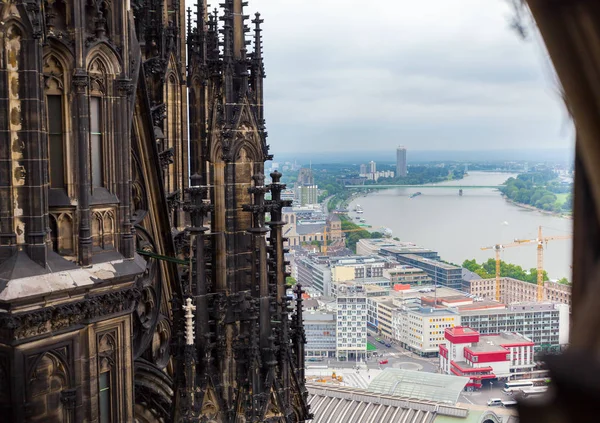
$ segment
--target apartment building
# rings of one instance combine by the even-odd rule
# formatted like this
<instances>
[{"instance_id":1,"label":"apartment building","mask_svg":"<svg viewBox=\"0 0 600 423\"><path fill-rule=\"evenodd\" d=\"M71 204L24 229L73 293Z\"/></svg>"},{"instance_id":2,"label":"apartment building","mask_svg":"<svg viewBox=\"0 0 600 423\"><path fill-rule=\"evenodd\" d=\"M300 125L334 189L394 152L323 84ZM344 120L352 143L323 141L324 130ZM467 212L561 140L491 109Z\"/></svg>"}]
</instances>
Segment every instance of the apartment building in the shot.
<instances>
[{"instance_id":1,"label":"apartment building","mask_svg":"<svg viewBox=\"0 0 600 423\"><path fill-rule=\"evenodd\" d=\"M362 292L353 291L340 292L336 300L337 304L336 352L338 360L365 360L367 352L367 299Z\"/></svg>"},{"instance_id":2,"label":"apartment building","mask_svg":"<svg viewBox=\"0 0 600 423\"><path fill-rule=\"evenodd\" d=\"M533 302L537 301L537 284L535 284L506 277L500 278L500 301L507 304L518 302ZM557 283L558 282L545 281L543 291L543 300L546 301L571 305L571 286ZM482 298L494 299L496 295L496 278L480 279L468 281L468 291L472 294Z\"/></svg>"},{"instance_id":3,"label":"apartment building","mask_svg":"<svg viewBox=\"0 0 600 423\"><path fill-rule=\"evenodd\" d=\"M418 268L423 270L432 280L433 284L447 287L459 290L463 288L462 268L436 260L429 259L416 254L398 254L393 256L400 264Z\"/></svg>"},{"instance_id":4,"label":"apartment building","mask_svg":"<svg viewBox=\"0 0 600 423\"><path fill-rule=\"evenodd\" d=\"M565 304L545 303L538 303L532 302L528 303L511 304L504 309L490 309L460 310L461 317L460 324L469 327L483 335L490 334L497 334L503 332L514 332L526 337L535 343L535 351L558 351L568 344L569 330L569 306Z\"/></svg>"},{"instance_id":5,"label":"apartment building","mask_svg":"<svg viewBox=\"0 0 600 423\"><path fill-rule=\"evenodd\" d=\"M401 346L425 357L436 357L439 352L439 345L445 343L444 333L445 329L460 325L460 315L456 310L447 308L440 309L438 308L422 307L419 301L412 304L408 304L402 305L393 311L392 318L392 322L394 338L400 342Z\"/></svg>"},{"instance_id":6,"label":"apartment building","mask_svg":"<svg viewBox=\"0 0 600 423\"><path fill-rule=\"evenodd\" d=\"M308 357L335 357L336 351L336 332L337 328L336 321L336 313L332 312L323 312L313 311L304 313L304 329L306 337L305 354Z\"/></svg>"},{"instance_id":7,"label":"apartment building","mask_svg":"<svg viewBox=\"0 0 600 423\"><path fill-rule=\"evenodd\" d=\"M371 297L367 298L368 318L371 327L375 327L379 335L389 340L395 339L394 336L394 326L392 317L393 313L398 307L394 302L393 297L387 296L382 297Z\"/></svg>"}]
</instances>

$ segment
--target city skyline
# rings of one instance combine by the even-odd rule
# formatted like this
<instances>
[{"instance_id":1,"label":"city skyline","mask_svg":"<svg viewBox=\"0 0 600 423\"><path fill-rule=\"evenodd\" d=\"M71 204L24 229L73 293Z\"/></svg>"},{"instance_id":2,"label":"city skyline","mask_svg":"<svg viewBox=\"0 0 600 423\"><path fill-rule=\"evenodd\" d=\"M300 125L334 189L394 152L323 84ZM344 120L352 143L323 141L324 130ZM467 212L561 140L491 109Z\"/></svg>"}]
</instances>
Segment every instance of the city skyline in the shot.
<instances>
[{"instance_id":1,"label":"city skyline","mask_svg":"<svg viewBox=\"0 0 600 423\"><path fill-rule=\"evenodd\" d=\"M365 20L365 10L354 0L342 7L334 0L322 0L317 14L312 3L295 1L255 0L248 9L249 15L260 9L264 21L265 53L270 59L266 67L265 100L270 106L266 112L266 122L275 156L309 151L336 152L341 145L347 152L370 149L393 150L399 141L411 150L480 150L536 148L569 148L573 145L570 119L564 109L557 82L536 34L524 42L510 26L513 12L508 2L496 1L484 4L475 0L404 2L392 4L378 0L369 4L374 17ZM304 24L290 25L294 22L310 22L308 31Z\"/></svg>"}]
</instances>

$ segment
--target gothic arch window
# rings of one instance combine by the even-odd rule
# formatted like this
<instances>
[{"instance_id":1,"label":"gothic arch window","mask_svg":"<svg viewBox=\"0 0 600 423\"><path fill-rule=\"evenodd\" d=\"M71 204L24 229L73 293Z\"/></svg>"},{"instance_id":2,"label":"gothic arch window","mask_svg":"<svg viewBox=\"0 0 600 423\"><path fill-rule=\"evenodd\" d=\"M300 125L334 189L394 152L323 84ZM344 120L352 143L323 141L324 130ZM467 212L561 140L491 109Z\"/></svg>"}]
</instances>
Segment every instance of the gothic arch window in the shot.
<instances>
[{"instance_id":1,"label":"gothic arch window","mask_svg":"<svg viewBox=\"0 0 600 423\"><path fill-rule=\"evenodd\" d=\"M90 82L89 91L89 129L89 146L90 184L93 196L100 190L112 191L112 186L114 182L114 169L110 164L117 159L114 156L114 134L118 118L115 114L116 108L114 90L114 82L116 75L120 73L120 65L115 55L108 46L102 43L89 54L88 64L87 68Z\"/></svg>"},{"instance_id":2,"label":"gothic arch window","mask_svg":"<svg viewBox=\"0 0 600 423\"><path fill-rule=\"evenodd\" d=\"M179 147L181 135L181 131L179 105L179 86L175 75L172 73L167 76L166 93L166 102L167 106L166 123L166 149L173 149L175 162L168 165L165 171L165 186L167 193L171 193L179 188L178 179L179 166L177 161L181 159L181 152Z\"/></svg>"},{"instance_id":3,"label":"gothic arch window","mask_svg":"<svg viewBox=\"0 0 600 423\"><path fill-rule=\"evenodd\" d=\"M65 189L68 171L69 167L67 157L65 153L67 140L65 126L66 123L64 118L67 114L67 102L65 98L65 81L66 75L64 63L56 54L50 54L44 60L43 65L45 98L46 102L49 162L49 170L50 188L59 189Z\"/></svg>"},{"instance_id":4,"label":"gothic arch window","mask_svg":"<svg viewBox=\"0 0 600 423\"><path fill-rule=\"evenodd\" d=\"M92 245L97 250L112 250L115 246L115 216L113 210L105 210L97 210L92 213L92 222L91 226L92 232Z\"/></svg>"},{"instance_id":5,"label":"gothic arch window","mask_svg":"<svg viewBox=\"0 0 600 423\"><path fill-rule=\"evenodd\" d=\"M94 248L98 249L102 249L103 229L103 223L101 215L95 211L92 216L91 233L92 231L92 244Z\"/></svg>"},{"instance_id":6,"label":"gothic arch window","mask_svg":"<svg viewBox=\"0 0 600 423\"><path fill-rule=\"evenodd\" d=\"M106 137L106 113L104 113L104 98L107 93L106 87L107 81L106 68L100 60L96 60L92 62L89 70L90 80L90 153L91 185L93 189L100 188L105 186L105 174L104 170L105 162L104 157Z\"/></svg>"},{"instance_id":7,"label":"gothic arch window","mask_svg":"<svg viewBox=\"0 0 600 423\"><path fill-rule=\"evenodd\" d=\"M99 338L98 343L98 401L99 423L111 423L115 422L116 408L115 394L116 388L116 345L115 338L110 334L105 334Z\"/></svg>"},{"instance_id":8,"label":"gothic arch window","mask_svg":"<svg viewBox=\"0 0 600 423\"><path fill-rule=\"evenodd\" d=\"M28 421L37 423L38 422L58 421L59 422L66 421L65 416L67 413L61 400L61 392L69 388L69 379L67 367L63 361L51 352L46 353L38 360L30 374L28 382L28 401L33 409L38 410L46 410L46 413L36 413L36 417L31 417Z\"/></svg>"},{"instance_id":9,"label":"gothic arch window","mask_svg":"<svg viewBox=\"0 0 600 423\"><path fill-rule=\"evenodd\" d=\"M50 214L49 219L51 243L52 243L52 249L54 252L58 252L58 225L57 223L56 216L52 214Z\"/></svg>"},{"instance_id":10,"label":"gothic arch window","mask_svg":"<svg viewBox=\"0 0 600 423\"><path fill-rule=\"evenodd\" d=\"M72 216L68 213L63 213L59 216L58 223L58 250L59 254L65 255L74 254L74 242L73 238L74 234L74 228Z\"/></svg>"}]
</instances>

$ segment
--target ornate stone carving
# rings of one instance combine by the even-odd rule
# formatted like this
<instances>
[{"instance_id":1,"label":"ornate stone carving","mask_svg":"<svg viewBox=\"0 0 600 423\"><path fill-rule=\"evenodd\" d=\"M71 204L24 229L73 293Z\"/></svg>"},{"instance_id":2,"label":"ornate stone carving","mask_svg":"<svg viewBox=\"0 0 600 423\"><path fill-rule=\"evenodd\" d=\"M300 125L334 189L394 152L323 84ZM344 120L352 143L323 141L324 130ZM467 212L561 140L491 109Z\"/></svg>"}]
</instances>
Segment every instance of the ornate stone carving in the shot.
<instances>
[{"instance_id":1,"label":"ornate stone carving","mask_svg":"<svg viewBox=\"0 0 600 423\"><path fill-rule=\"evenodd\" d=\"M5 328L1 337L11 340L19 340L55 332L89 320L107 316L124 311L132 309L140 295L139 288L134 286L123 290L96 295L89 295L83 300L72 303L29 312L13 314L0 317L0 327Z\"/></svg>"},{"instance_id":2,"label":"ornate stone carving","mask_svg":"<svg viewBox=\"0 0 600 423\"><path fill-rule=\"evenodd\" d=\"M117 79L116 82L118 92L123 96L130 97L133 93L135 88L131 80L132 79Z\"/></svg>"},{"instance_id":3,"label":"ornate stone carving","mask_svg":"<svg viewBox=\"0 0 600 423\"><path fill-rule=\"evenodd\" d=\"M172 147L170 148L165 150L159 153L159 159L161 167L164 169L169 166L169 165L174 163L174 148Z\"/></svg>"},{"instance_id":4,"label":"ornate stone carving","mask_svg":"<svg viewBox=\"0 0 600 423\"><path fill-rule=\"evenodd\" d=\"M79 69L75 71L75 72L72 78L72 84L74 88L77 93L84 93L89 86L90 81L89 80L89 76L85 70Z\"/></svg>"}]
</instances>

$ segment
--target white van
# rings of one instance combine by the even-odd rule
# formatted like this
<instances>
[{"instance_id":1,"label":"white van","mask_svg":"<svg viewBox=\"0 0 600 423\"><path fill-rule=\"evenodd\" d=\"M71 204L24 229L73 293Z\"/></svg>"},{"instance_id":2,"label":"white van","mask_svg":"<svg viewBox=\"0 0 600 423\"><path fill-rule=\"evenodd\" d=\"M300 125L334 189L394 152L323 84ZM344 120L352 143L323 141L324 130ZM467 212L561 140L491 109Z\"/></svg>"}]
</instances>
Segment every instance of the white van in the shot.
<instances>
[{"instance_id":1,"label":"white van","mask_svg":"<svg viewBox=\"0 0 600 423\"><path fill-rule=\"evenodd\" d=\"M488 399L487 405L490 406L501 406L502 404L502 399L498 398L493 398L489 400Z\"/></svg>"}]
</instances>

